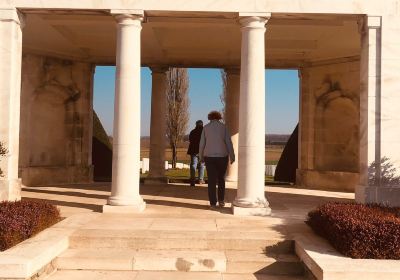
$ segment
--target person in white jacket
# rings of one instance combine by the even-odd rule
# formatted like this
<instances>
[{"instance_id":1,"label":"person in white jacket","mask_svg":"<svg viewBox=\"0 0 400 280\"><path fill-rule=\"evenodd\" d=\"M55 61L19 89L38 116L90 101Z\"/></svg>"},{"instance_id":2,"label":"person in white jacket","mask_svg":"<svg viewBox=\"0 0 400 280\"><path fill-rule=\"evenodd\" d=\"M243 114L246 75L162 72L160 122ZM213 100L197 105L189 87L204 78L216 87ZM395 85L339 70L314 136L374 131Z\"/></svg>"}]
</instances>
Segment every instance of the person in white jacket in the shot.
<instances>
[{"instance_id":1,"label":"person in white jacket","mask_svg":"<svg viewBox=\"0 0 400 280\"><path fill-rule=\"evenodd\" d=\"M199 147L199 156L200 160L205 162L208 178L208 195L211 209L216 208L217 200L220 207L224 207L225 203L224 201L225 193L225 175L229 159L232 164L235 160L235 154L234 152L230 134L227 128L220 120L222 119L221 114L217 111L213 111L208 114L209 123L204 126L201 136ZM218 183L218 197L216 191L216 186Z\"/></svg>"}]
</instances>

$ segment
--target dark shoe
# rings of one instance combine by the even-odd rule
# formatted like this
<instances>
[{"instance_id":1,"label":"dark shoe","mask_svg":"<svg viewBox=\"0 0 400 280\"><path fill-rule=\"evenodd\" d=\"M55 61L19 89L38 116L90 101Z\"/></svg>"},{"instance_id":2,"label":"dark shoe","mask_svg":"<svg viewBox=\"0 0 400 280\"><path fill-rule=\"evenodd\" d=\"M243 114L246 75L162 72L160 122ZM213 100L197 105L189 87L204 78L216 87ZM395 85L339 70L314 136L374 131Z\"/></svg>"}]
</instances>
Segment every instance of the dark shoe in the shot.
<instances>
[{"instance_id":1,"label":"dark shoe","mask_svg":"<svg viewBox=\"0 0 400 280\"><path fill-rule=\"evenodd\" d=\"M191 188L192 187L195 187L195 181L192 180L190 183Z\"/></svg>"},{"instance_id":2,"label":"dark shoe","mask_svg":"<svg viewBox=\"0 0 400 280\"><path fill-rule=\"evenodd\" d=\"M210 205L209 209L212 210L216 210L217 208L217 206L215 205Z\"/></svg>"},{"instance_id":3,"label":"dark shoe","mask_svg":"<svg viewBox=\"0 0 400 280\"><path fill-rule=\"evenodd\" d=\"M225 202L223 201L219 201L219 203L218 203L220 208L224 207L225 206Z\"/></svg>"}]
</instances>

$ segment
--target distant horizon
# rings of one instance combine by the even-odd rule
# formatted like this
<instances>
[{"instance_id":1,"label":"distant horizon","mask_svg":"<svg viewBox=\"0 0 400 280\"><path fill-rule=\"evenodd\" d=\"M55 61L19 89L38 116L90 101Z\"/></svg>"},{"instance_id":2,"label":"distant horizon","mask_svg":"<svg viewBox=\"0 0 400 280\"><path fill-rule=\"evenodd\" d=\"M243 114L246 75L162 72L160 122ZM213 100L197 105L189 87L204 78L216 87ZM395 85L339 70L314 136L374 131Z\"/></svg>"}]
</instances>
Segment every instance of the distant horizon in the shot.
<instances>
[{"instance_id":1,"label":"distant horizon","mask_svg":"<svg viewBox=\"0 0 400 280\"><path fill-rule=\"evenodd\" d=\"M297 70L269 70L266 71L266 134L281 134L290 135L298 123L299 115L299 79ZM222 110L223 106L220 99L220 95L222 91L222 82L220 74L220 69L205 69L189 68L188 70L190 83L189 88L189 93L190 105L189 109L190 117L187 133L194 128L196 120L200 119L206 122L208 112L212 110ZM97 66L94 79L94 91L93 106L108 136L112 136L113 132L114 102L115 66ZM142 67L141 72L141 136L149 136L150 132L151 96L151 73L150 69L146 67Z\"/></svg>"}]
</instances>

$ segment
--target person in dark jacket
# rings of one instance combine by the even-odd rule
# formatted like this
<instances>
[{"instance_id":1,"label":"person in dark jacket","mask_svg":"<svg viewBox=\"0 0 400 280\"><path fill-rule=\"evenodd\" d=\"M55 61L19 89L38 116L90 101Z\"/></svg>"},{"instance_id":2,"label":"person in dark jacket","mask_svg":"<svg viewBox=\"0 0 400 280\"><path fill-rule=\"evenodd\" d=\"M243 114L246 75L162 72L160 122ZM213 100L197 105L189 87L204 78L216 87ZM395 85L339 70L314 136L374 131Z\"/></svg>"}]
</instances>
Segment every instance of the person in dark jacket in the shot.
<instances>
[{"instance_id":1,"label":"person in dark jacket","mask_svg":"<svg viewBox=\"0 0 400 280\"><path fill-rule=\"evenodd\" d=\"M196 169L198 169L198 183L200 184L204 184L204 171L205 167L204 162L199 161L199 145L201 136L203 129L203 123L201 120L197 120L199 121L196 121L196 127L190 132L189 137L189 147L187 152L188 156L189 154L191 159L190 168L190 186L195 186L196 180Z\"/></svg>"}]
</instances>

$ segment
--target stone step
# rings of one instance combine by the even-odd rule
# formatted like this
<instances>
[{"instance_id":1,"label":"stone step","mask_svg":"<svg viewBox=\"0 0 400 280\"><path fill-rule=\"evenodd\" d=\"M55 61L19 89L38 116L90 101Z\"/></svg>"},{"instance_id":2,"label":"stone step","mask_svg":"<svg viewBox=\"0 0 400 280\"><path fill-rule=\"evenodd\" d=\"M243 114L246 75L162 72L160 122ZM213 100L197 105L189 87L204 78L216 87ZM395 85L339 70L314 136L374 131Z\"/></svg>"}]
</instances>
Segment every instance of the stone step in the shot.
<instances>
[{"instance_id":1,"label":"stone step","mask_svg":"<svg viewBox=\"0 0 400 280\"><path fill-rule=\"evenodd\" d=\"M119 271L140 270L171 271L215 271L222 272L226 271L226 257L224 253L220 251L178 250L140 250L118 249L68 249L56 259L56 267L59 269L75 270L79 269L86 270L115 270Z\"/></svg>"},{"instance_id":2,"label":"stone step","mask_svg":"<svg viewBox=\"0 0 400 280\"><path fill-rule=\"evenodd\" d=\"M265 252L249 251L227 250L225 253L227 260L227 273L252 273L257 274L280 275L304 275L304 269L303 265L297 256L293 254L266 254Z\"/></svg>"},{"instance_id":3,"label":"stone step","mask_svg":"<svg viewBox=\"0 0 400 280\"><path fill-rule=\"evenodd\" d=\"M306 280L306 278L301 276L277 276L265 275L243 274L235 274L215 272L187 272L153 271L115 271L93 270L59 270L46 278L46 280L122 280L120 279L127 280Z\"/></svg>"},{"instance_id":4,"label":"stone step","mask_svg":"<svg viewBox=\"0 0 400 280\"><path fill-rule=\"evenodd\" d=\"M275 232L240 232L195 231L137 230L112 230L82 229L73 234L70 238L70 248L116 248L139 249L184 249L207 250L250 250L265 251L268 253L286 254L294 252L294 240L286 240Z\"/></svg>"},{"instance_id":5,"label":"stone step","mask_svg":"<svg viewBox=\"0 0 400 280\"><path fill-rule=\"evenodd\" d=\"M288 254L272 255L267 255L263 252L231 250L225 251L181 250L149 250L115 249L88 249L69 249L56 259L56 268L63 270L72 270L76 269L89 270L106 270L127 271L131 270L176 271L214 271L232 273L252 273L274 275L302 275L304 272L302 264L296 256Z\"/></svg>"}]
</instances>

